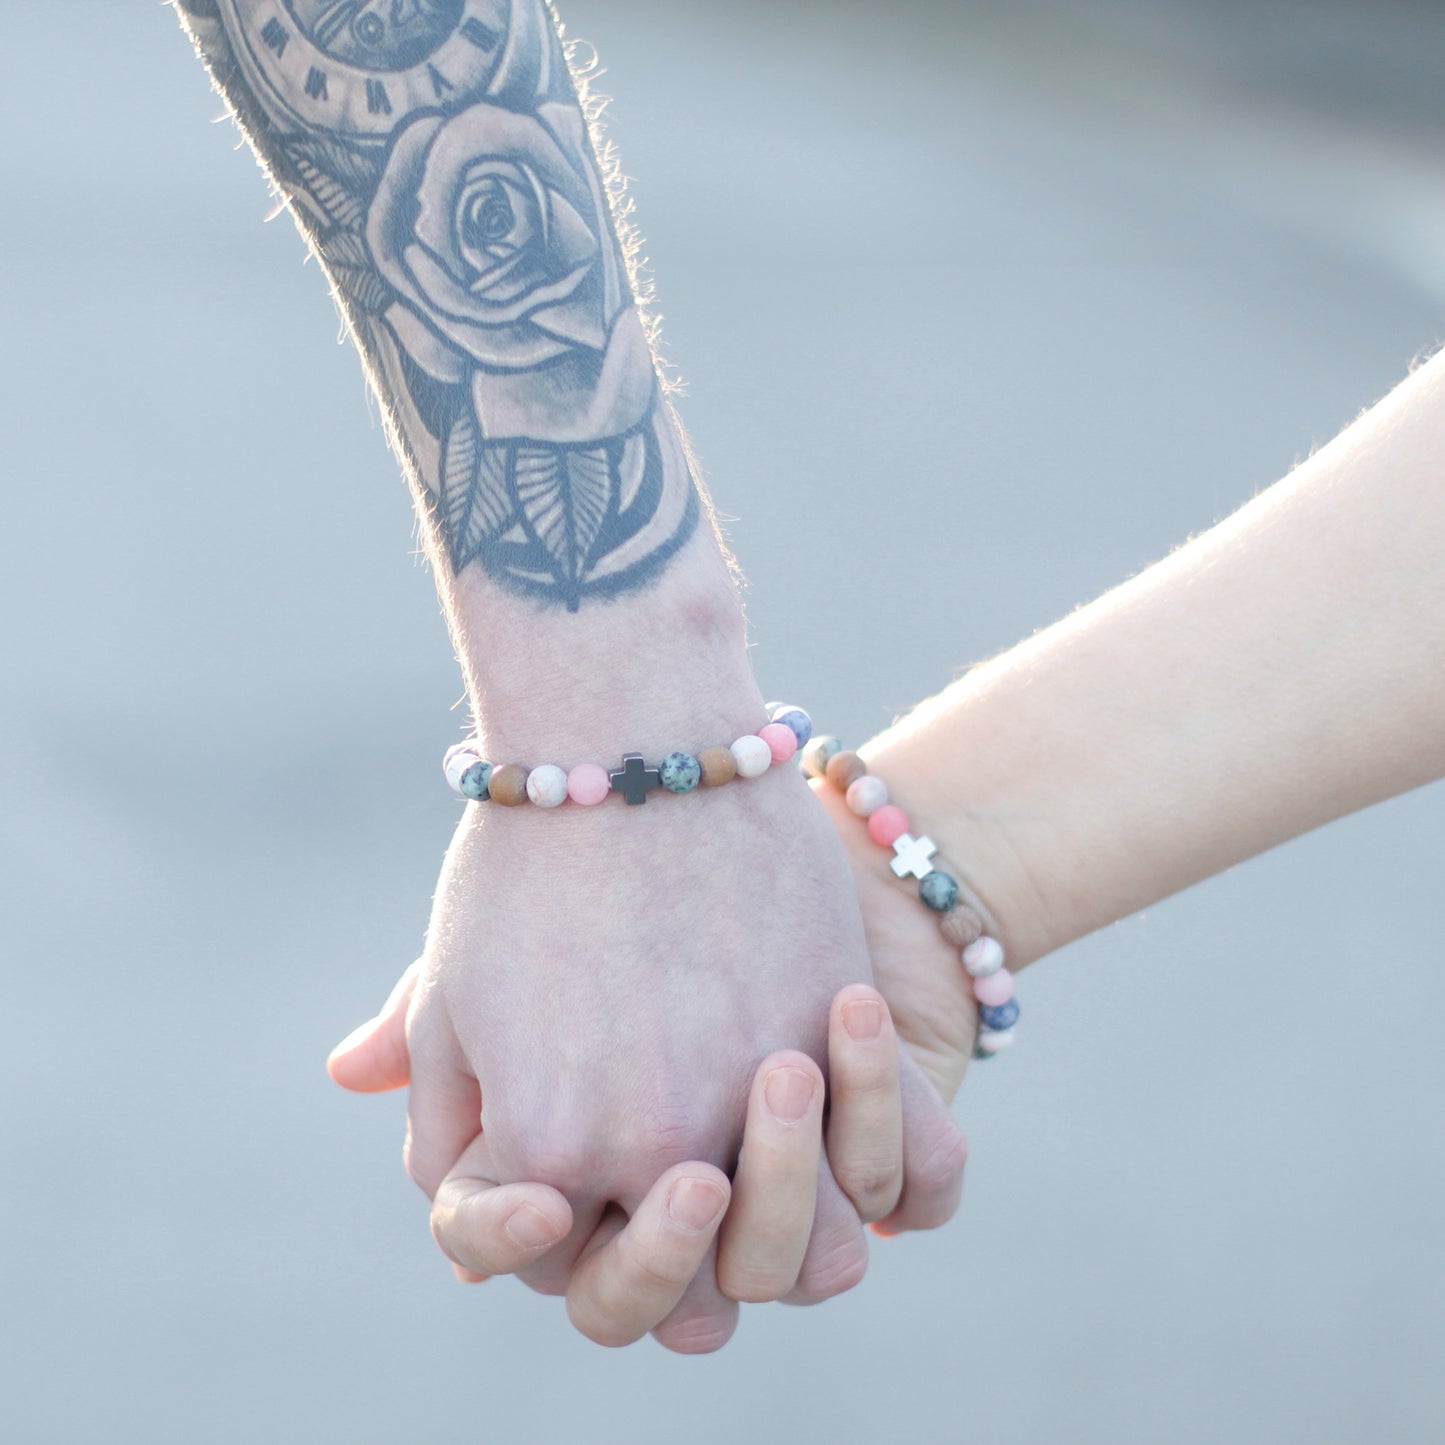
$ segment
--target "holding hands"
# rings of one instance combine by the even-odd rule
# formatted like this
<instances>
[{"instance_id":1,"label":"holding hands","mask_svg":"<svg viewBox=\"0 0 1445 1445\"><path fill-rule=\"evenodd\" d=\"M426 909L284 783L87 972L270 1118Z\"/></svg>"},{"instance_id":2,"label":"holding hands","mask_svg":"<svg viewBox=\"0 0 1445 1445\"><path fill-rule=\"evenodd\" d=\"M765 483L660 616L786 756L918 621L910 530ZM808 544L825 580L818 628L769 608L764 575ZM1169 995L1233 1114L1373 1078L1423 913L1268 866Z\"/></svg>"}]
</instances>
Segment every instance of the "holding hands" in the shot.
<instances>
[{"instance_id":1,"label":"holding hands","mask_svg":"<svg viewBox=\"0 0 1445 1445\"><path fill-rule=\"evenodd\" d=\"M716 1349L734 1330L738 1301L817 1302L858 1282L868 1262L861 1222L887 1218L888 1231L935 1226L953 1214L961 1186L964 1144L936 1091L908 1054L901 1061L887 1007L873 988L845 980L869 973L857 905L839 841L798 775L783 775L649 808L468 810L447 859L425 957L409 970L378 1017L337 1048L330 1065L338 1082L363 1091L412 1083L407 1168L433 1201L433 1232L466 1279L511 1272L542 1292L565 1294L576 1326L600 1343L625 1344L649 1330L674 1350ZM559 911L544 890L499 884L522 827L530 877L575 876L574 908ZM778 836L794 838L786 869L758 868Z\"/></svg>"},{"instance_id":2,"label":"holding hands","mask_svg":"<svg viewBox=\"0 0 1445 1445\"><path fill-rule=\"evenodd\" d=\"M332 1055L333 1076L353 1090L411 1087L406 1166L430 1199L435 1236L465 1280L506 1272L567 1299L573 1322L594 1340L621 1345L650 1330L673 1350L707 1351L728 1339L741 1300L816 1301L856 1284L867 1264L863 1221L889 1232L940 1225L958 1205L965 1147L946 1109L974 1051L1006 1044L1012 979L991 983L898 881L840 792L782 769L694 799L659 797L648 807L468 808L446 856L425 949L380 1013ZM203 59L329 277L413 490L480 735L493 758L578 758L625 743L659 759L680 739L731 738L760 713L735 582L660 379L633 280L636 239L584 75L573 72L544 0L367 6L254 0L173 0ZM865 749L908 803L915 828L969 867L967 895L1014 968L1322 822L1445 775L1445 487L1445 362L1439 356L1279 485L1116 591L970 674Z\"/></svg>"}]
</instances>

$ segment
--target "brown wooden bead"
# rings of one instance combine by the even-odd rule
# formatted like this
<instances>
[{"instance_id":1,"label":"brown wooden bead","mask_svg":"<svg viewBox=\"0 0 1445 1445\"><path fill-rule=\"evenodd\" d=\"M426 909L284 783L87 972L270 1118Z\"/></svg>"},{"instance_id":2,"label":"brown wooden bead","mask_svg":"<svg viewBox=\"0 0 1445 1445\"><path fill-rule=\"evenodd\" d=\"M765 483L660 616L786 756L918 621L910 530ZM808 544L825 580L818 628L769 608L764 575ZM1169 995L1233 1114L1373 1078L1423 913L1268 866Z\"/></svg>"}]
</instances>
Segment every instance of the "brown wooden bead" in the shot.
<instances>
[{"instance_id":1,"label":"brown wooden bead","mask_svg":"<svg viewBox=\"0 0 1445 1445\"><path fill-rule=\"evenodd\" d=\"M947 942L960 949L967 947L977 940L984 933L984 923L977 911L966 905L960 904L948 910L939 920L940 929Z\"/></svg>"},{"instance_id":2,"label":"brown wooden bead","mask_svg":"<svg viewBox=\"0 0 1445 1445\"><path fill-rule=\"evenodd\" d=\"M729 782L735 777L737 772L736 761L729 746L712 746L703 749L696 755L701 766L701 786L707 788L720 786Z\"/></svg>"},{"instance_id":3,"label":"brown wooden bead","mask_svg":"<svg viewBox=\"0 0 1445 1445\"><path fill-rule=\"evenodd\" d=\"M490 798L495 803L508 807L521 805L527 801L526 783L529 770L517 764L506 764L494 770L489 787Z\"/></svg>"},{"instance_id":4,"label":"brown wooden bead","mask_svg":"<svg viewBox=\"0 0 1445 1445\"><path fill-rule=\"evenodd\" d=\"M868 770L866 764L855 751L847 750L836 754L829 760L824 774L828 783L839 791L846 792L849 786L859 778L867 775Z\"/></svg>"}]
</instances>

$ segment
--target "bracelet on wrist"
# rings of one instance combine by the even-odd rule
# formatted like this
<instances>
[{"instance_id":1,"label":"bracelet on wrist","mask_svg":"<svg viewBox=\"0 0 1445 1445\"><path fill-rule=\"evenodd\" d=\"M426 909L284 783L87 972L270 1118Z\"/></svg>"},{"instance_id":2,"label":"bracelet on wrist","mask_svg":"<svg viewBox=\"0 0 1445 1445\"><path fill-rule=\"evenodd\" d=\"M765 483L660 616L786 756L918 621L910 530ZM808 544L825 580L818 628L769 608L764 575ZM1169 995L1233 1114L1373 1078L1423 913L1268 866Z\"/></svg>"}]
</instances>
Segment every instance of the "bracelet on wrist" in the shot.
<instances>
[{"instance_id":1,"label":"bracelet on wrist","mask_svg":"<svg viewBox=\"0 0 1445 1445\"><path fill-rule=\"evenodd\" d=\"M1004 950L998 940L986 933L984 921L976 909L959 900L960 888L956 877L934 866L938 846L927 836L913 837L907 813L891 801L885 782L869 772L866 761L832 737L818 736L802 747L802 771L843 793L848 809L866 822L870 838L881 847L892 848L891 870L898 879L917 878L919 899L938 919L941 934L950 945L960 950L962 965L971 978L980 1023L972 1057L987 1060L1011 1045L1020 1011L1012 973L1006 968Z\"/></svg>"},{"instance_id":2,"label":"bracelet on wrist","mask_svg":"<svg viewBox=\"0 0 1445 1445\"><path fill-rule=\"evenodd\" d=\"M566 769L550 762L532 766L515 763L497 764L485 759L477 739L468 739L448 749L442 763L449 787L464 799L510 807L529 803L549 810L569 801L580 806L596 806L616 792L630 805L644 804L650 792L657 789L679 795L723 785L734 780L760 777L776 765L788 762L812 738L812 721L803 709L780 703L769 708L770 721L754 734L742 735L731 744L703 747L696 753L674 750L652 765L639 753L625 753L618 768L610 770L596 762L581 762Z\"/></svg>"}]
</instances>

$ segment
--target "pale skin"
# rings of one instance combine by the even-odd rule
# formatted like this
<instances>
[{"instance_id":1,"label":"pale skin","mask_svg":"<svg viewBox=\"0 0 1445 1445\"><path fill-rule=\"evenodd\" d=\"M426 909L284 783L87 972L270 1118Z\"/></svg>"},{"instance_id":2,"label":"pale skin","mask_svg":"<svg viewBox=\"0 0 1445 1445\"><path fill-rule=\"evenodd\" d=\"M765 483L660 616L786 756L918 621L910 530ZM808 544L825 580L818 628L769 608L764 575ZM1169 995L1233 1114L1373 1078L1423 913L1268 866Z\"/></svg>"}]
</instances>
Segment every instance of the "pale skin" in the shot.
<instances>
[{"instance_id":1,"label":"pale skin","mask_svg":"<svg viewBox=\"0 0 1445 1445\"><path fill-rule=\"evenodd\" d=\"M889 1229L922 1228L947 1220L957 1206L963 1150L952 1131L941 1131L932 1157L917 1163L908 1207L898 1208L904 1175L900 1056L887 1005L872 987L852 984L839 992L829 1013L827 1121L823 1120L823 1080L809 1056L785 1050L762 1061L750 1090L742 1149L731 1181L717 1169L695 1160L667 1170L627 1218L615 1208L571 1261L542 1273L536 1266L573 1231L573 1209L559 1190L537 1183L498 1184L483 1137L476 1138L437 1188L432 1211L433 1235L463 1281L477 1284L496 1274L518 1273L535 1288L566 1295L569 1314L578 1329L602 1345L627 1345L651 1330L670 1348L693 1353L723 1344L735 1321L735 1306L690 1317L680 1327L677 1309L701 1267L731 1301L815 1302L795 1286L811 1234L822 1150L861 1220L889 1219ZM380 1013L337 1047L328 1064L338 1084L371 1093L407 1085L410 1067L405 1020L420 971L420 963L407 970ZM704 1221L679 1217L676 1191L682 1184ZM915 1076L910 1087L928 1087Z\"/></svg>"},{"instance_id":2,"label":"pale skin","mask_svg":"<svg viewBox=\"0 0 1445 1445\"><path fill-rule=\"evenodd\" d=\"M175 0L184 26L330 280L414 493L481 744L498 763L575 765L730 743L767 720L748 660L738 590L653 363L650 331L627 264L631 239L545 0ZM676 1350L715 1349L734 1328L738 1298L820 1299L853 1285L867 1265L859 1210L938 1224L957 1203L964 1146L938 1094L905 1065L901 1168L889 1182L852 1178L840 1135L841 1177L820 1137L830 1001L871 974L843 848L794 772L780 769L697 796L557 810L469 806L448 851L406 1020L411 1060L407 1169L439 1209L439 1236L470 1217L458 1180L551 1191L530 1201L533 1236L565 1218L565 1237L510 1263L531 1285L558 1293L579 1277L578 1323L612 1318L616 1261L630 1256L636 1233L671 1242L658 1210L691 1231L661 1277L684 1286L651 1294L643 1327ZM757 1174L775 1123L810 1145L778 1166L808 1174L817 1198L789 1210L785 1228L743 1206L714 1266L709 1251L748 1120ZM525 1228L492 1201L481 1216Z\"/></svg>"},{"instance_id":3,"label":"pale skin","mask_svg":"<svg viewBox=\"0 0 1445 1445\"><path fill-rule=\"evenodd\" d=\"M868 744L863 752L915 825L933 837L1018 970L1054 949L1321 824L1445 775L1445 486L1445 359L1442 353L1332 442L1233 516L1095 603L972 672ZM905 1050L945 1098L952 1098L968 1066L977 1018L958 960L831 787L814 786L850 853L874 970ZM345 1042L332 1062L335 1075L350 1087L394 1085L405 1075L404 1042L397 1018L382 1015ZM892 1137L877 1120L860 1126L857 1149L867 1136L885 1153Z\"/></svg>"}]
</instances>

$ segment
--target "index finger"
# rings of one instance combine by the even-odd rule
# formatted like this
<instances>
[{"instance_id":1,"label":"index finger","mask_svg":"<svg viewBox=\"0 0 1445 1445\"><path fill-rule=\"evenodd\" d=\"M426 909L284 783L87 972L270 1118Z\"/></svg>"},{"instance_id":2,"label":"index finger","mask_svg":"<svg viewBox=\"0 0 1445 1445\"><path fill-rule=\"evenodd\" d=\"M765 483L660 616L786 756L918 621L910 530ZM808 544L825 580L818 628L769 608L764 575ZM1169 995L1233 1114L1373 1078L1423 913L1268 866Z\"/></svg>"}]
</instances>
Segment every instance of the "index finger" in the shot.
<instances>
[{"instance_id":1,"label":"index finger","mask_svg":"<svg viewBox=\"0 0 1445 1445\"><path fill-rule=\"evenodd\" d=\"M826 1144L833 1175L865 1224L889 1216L898 1205L904 1180L903 1113L897 1040L885 1000L874 988L860 984L847 986L836 996L831 1009L829 1040L829 1090L831 1102Z\"/></svg>"}]
</instances>

